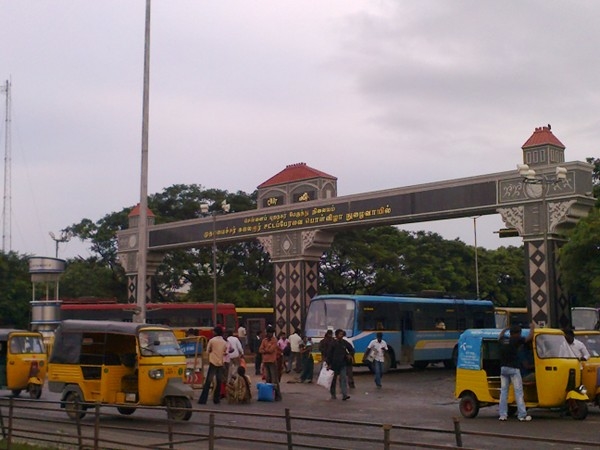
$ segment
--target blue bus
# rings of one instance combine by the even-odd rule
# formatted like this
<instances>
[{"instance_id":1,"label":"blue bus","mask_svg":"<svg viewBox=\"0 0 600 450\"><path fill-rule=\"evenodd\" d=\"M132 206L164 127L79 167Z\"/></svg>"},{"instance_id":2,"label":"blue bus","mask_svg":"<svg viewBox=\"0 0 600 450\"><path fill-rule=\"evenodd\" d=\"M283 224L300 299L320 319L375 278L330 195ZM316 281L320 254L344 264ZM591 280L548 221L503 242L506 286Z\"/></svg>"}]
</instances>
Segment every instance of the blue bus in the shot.
<instances>
[{"instance_id":1,"label":"blue bus","mask_svg":"<svg viewBox=\"0 0 600 450\"><path fill-rule=\"evenodd\" d=\"M495 328L494 307L492 301L437 298L424 298L405 296L329 295L322 295L314 297L310 302L305 325L305 333L313 342L313 357L317 363L321 360L318 344L328 329L343 329L355 348L355 364L361 364L367 345L376 337L376 333L381 331L389 349L384 366L384 371L402 364L409 364L416 368L424 368L431 363L443 362L446 367L454 367L457 355L457 342L462 331L472 328Z\"/></svg>"}]
</instances>

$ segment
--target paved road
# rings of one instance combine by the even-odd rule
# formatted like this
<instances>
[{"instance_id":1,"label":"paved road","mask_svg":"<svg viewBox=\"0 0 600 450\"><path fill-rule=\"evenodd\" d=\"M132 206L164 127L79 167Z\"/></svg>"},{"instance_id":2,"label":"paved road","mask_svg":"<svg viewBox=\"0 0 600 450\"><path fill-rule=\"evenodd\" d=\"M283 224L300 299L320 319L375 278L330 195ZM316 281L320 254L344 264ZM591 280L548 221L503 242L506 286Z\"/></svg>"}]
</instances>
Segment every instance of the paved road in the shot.
<instances>
[{"instance_id":1,"label":"paved road","mask_svg":"<svg viewBox=\"0 0 600 450\"><path fill-rule=\"evenodd\" d=\"M463 431L497 433L579 441L600 442L600 409L592 406L586 421L577 421L553 411L532 410L533 422L521 423L515 419L501 424L497 419L497 407L482 408L476 419L465 419L459 416L458 403L453 397L454 371L434 366L422 371L405 368L392 371L383 377L383 389L376 389L372 375L364 369L359 369L355 376L356 388L350 391L351 398L347 401L329 399L329 392L317 385L295 383L293 374L284 374L282 385L283 402L270 403L253 401L251 405L229 405L224 402L218 405L193 405L198 409L190 422L177 424L177 430L193 432L206 429L207 415L201 412L259 413L283 415L288 408L292 416L323 417L340 420L453 430L453 417L460 417L460 425ZM131 448L127 442L143 442L146 437L143 430L163 427L165 412L144 410L136 412L131 416L102 417L101 424L125 428L113 432L114 441L122 443L122 448ZM574 445L540 443L523 440L501 441L479 436L463 436L464 447L487 449L521 449L556 448L567 449L590 448ZM306 431L314 435L335 432L347 437L334 441L337 448L359 449L374 447L356 442L356 438L367 431L360 429L316 421L302 425ZM271 429L284 429L281 418L266 419L261 417L218 414L215 419L219 425L246 426L252 430ZM442 445L454 445L454 438L449 435L432 435L401 430L392 430L392 439L413 442L421 440ZM244 444L220 441L216 449L242 448L249 449L283 448L261 444ZM65 419L65 412L58 410L43 413L44 418L49 416ZM57 395L45 391L42 399L57 400ZM176 448L204 448L196 443L188 446L181 445ZM93 425L93 418L89 416L84 421ZM260 379L252 375L254 387ZM294 420L295 430L302 426ZM323 441L323 447L334 444ZM258 435L247 430L247 435ZM254 373L250 365L248 371Z\"/></svg>"}]
</instances>

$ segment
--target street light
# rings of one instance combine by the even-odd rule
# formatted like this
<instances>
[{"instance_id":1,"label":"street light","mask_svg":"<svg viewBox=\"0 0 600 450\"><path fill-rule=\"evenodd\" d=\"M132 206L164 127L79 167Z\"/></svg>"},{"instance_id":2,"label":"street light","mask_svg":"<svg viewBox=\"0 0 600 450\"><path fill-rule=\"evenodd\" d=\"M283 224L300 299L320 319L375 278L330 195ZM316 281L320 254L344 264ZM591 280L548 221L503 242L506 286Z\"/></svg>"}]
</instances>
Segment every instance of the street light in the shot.
<instances>
[{"instance_id":1,"label":"street light","mask_svg":"<svg viewBox=\"0 0 600 450\"><path fill-rule=\"evenodd\" d=\"M59 243L64 243L69 241L73 237L73 233L69 231L62 230L60 234L60 237L56 237L56 236L53 232L49 232L50 237L54 240L56 244L55 251L55 257L58 258L58 255Z\"/></svg>"},{"instance_id":2,"label":"street light","mask_svg":"<svg viewBox=\"0 0 600 450\"><path fill-rule=\"evenodd\" d=\"M224 199L221 203L221 209L209 212L209 205L206 203L200 203L200 213L204 216L212 215L212 268L213 286L213 326L217 326L217 287L216 264L216 256L217 252L216 239L216 217L220 212L221 214L228 213L231 205L226 202Z\"/></svg>"},{"instance_id":3,"label":"street light","mask_svg":"<svg viewBox=\"0 0 600 450\"><path fill-rule=\"evenodd\" d=\"M480 297L479 277L478 260L477 236L477 227L476 223L477 219L482 216L475 216L474 218L473 216L474 235L475 257L475 264L476 286L476 291L477 297L475 298L479 299Z\"/></svg>"}]
</instances>

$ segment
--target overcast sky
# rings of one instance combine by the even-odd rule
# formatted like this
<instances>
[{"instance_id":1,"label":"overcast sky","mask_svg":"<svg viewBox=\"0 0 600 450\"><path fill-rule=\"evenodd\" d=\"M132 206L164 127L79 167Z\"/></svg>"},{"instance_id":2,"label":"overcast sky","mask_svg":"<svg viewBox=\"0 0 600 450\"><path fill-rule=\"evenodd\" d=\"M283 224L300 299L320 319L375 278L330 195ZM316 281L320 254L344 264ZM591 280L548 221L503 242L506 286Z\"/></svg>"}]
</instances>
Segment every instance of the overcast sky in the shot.
<instances>
[{"instance_id":1,"label":"overcast sky","mask_svg":"<svg viewBox=\"0 0 600 450\"><path fill-rule=\"evenodd\" d=\"M599 156L600 1L406 1L402 0L358 1L197 1L156 0L152 1L149 150L149 194L177 183L248 192L290 164L302 162L338 178L338 196L511 170L522 161L521 147L536 127L552 123L552 131L565 145L567 162ZM104 215L139 202L140 184L145 1L5 0L0 2L0 82L12 81L12 251L54 257L55 245L49 235L85 218L96 221ZM466 218L447 222L411 225L410 230L426 229L473 244L473 219ZM504 226L498 215L478 219L478 246L520 245L520 239L500 239L492 232ZM86 247L76 242L60 245L59 257L90 256ZM3 152L6 131L0 131ZM4 124L4 94L0 116Z\"/></svg>"}]
</instances>

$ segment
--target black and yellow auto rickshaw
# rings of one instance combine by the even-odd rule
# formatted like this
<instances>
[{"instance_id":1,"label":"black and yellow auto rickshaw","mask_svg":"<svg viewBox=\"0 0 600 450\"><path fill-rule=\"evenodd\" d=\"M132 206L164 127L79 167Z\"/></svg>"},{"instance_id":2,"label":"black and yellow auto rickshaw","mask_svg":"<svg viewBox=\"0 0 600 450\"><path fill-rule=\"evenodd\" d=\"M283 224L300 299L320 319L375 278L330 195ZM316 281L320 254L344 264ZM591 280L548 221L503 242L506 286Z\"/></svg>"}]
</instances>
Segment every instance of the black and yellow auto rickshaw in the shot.
<instances>
[{"instance_id":1,"label":"black and yellow auto rickshaw","mask_svg":"<svg viewBox=\"0 0 600 450\"><path fill-rule=\"evenodd\" d=\"M43 337L40 333L31 331L10 329L0 329L0 388L12 391L13 395L17 396L24 390L28 391L30 398L39 399L41 395L46 371L47 356L43 342Z\"/></svg>"},{"instance_id":2,"label":"black and yellow auto rickshaw","mask_svg":"<svg viewBox=\"0 0 600 450\"><path fill-rule=\"evenodd\" d=\"M555 408L568 411L574 419L585 419L588 412L587 404L589 398L582 383L582 365L569 346L561 329L538 328L533 331L532 345L534 364L534 376L532 380L523 383L525 405L529 408ZM459 408L462 415L467 418L476 417L481 407L499 404L501 385L500 368L500 343L498 339L501 329L471 329L463 332L459 338L455 393L456 398L460 399ZM508 398L509 412L516 410L513 388L511 384ZM531 330L524 329L522 333L525 338Z\"/></svg>"},{"instance_id":3,"label":"black and yellow auto rickshaw","mask_svg":"<svg viewBox=\"0 0 600 450\"><path fill-rule=\"evenodd\" d=\"M579 331L575 330L575 338L582 342L586 347L590 355L587 360L581 361L582 369L582 382L586 388L588 397L593 404L600 407L600 331L583 330Z\"/></svg>"},{"instance_id":4,"label":"black and yellow auto rickshaw","mask_svg":"<svg viewBox=\"0 0 600 450\"><path fill-rule=\"evenodd\" d=\"M189 420L191 416L193 389L184 383L186 366L186 359L171 328L159 325L104 321L66 320L56 330L53 348L48 365L49 391L61 393L62 406L71 418L83 417L88 403L98 403L114 405L121 414L131 415L138 406L169 406L172 419Z\"/></svg>"}]
</instances>

